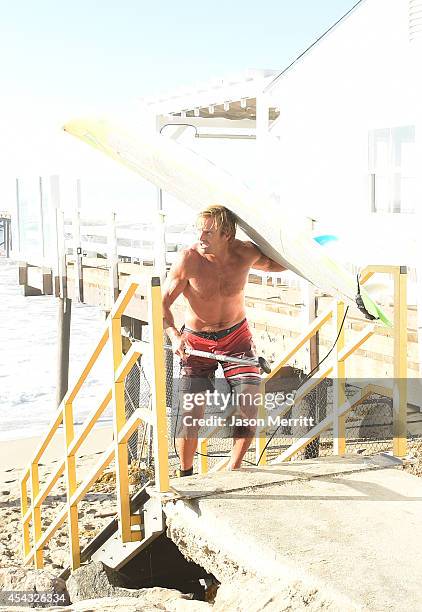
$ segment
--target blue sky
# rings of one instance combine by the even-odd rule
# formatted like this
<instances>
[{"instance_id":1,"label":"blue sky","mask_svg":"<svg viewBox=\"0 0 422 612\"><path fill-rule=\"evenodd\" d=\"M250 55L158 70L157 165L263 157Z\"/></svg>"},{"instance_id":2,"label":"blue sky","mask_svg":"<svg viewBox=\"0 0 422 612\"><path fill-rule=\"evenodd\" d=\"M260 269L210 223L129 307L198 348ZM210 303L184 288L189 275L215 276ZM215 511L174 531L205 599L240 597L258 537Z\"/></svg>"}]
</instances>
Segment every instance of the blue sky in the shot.
<instances>
[{"instance_id":1,"label":"blue sky","mask_svg":"<svg viewBox=\"0 0 422 612\"><path fill-rule=\"evenodd\" d=\"M0 0L0 56L2 81L6 91L27 96L49 96L97 102L105 97L114 100L148 94L250 68L266 68L281 69L295 56L355 4L356 0L234 0L216 0L212 2L161 0L72 0Z\"/></svg>"},{"instance_id":2,"label":"blue sky","mask_svg":"<svg viewBox=\"0 0 422 612\"><path fill-rule=\"evenodd\" d=\"M99 114L106 110L136 103L136 98L152 95L252 68L282 69L355 4L356 0L217 0L212 2L160 0L154 2L143 0L0 0L0 64L1 86L0 109L0 137L3 145L0 150L0 187L15 174L59 172L59 161L66 163L62 134L58 135L62 121L80 113Z\"/></svg>"}]
</instances>

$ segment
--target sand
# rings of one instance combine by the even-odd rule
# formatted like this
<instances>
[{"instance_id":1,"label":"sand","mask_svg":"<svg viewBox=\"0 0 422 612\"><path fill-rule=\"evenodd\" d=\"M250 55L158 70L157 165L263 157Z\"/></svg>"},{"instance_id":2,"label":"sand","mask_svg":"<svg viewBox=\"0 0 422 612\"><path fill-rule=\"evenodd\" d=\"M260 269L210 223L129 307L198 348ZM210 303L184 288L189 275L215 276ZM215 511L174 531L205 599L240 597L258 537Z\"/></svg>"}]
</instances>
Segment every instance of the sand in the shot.
<instances>
[{"instance_id":1,"label":"sand","mask_svg":"<svg viewBox=\"0 0 422 612\"><path fill-rule=\"evenodd\" d=\"M22 550L22 537L19 480L40 442L39 437L0 443L0 567L21 566L23 561ZM111 520L116 511L114 470L110 467L92 488L78 507L79 513L80 540L82 548L97 532ZM101 453L112 440L111 428L95 429L81 450L77 460L77 481L81 481L86 473L98 460ZM69 553L67 531L67 520L56 533L45 550L45 567L57 571L58 576L69 563ZM65 483L62 476L42 506L42 517L43 531L49 525L64 505L65 499ZM58 460L62 457L62 431L53 439L48 451L41 459L40 480L43 481L56 469ZM132 478L132 490L135 485Z\"/></svg>"}]
</instances>

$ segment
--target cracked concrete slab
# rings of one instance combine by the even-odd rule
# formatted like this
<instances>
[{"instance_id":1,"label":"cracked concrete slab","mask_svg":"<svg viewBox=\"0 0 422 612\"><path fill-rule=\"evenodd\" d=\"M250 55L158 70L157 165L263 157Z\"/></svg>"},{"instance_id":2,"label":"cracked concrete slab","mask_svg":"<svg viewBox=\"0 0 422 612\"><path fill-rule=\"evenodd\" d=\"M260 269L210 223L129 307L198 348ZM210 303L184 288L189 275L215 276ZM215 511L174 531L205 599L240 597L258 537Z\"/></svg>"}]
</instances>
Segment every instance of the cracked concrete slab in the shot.
<instances>
[{"instance_id":1,"label":"cracked concrete slab","mask_svg":"<svg viewBox=\"0 0 422 612\"><path fill-rule=\"evenodd\" d=\"M376 456L366 457L355 455L345 458L327 457L293 463L289 463L256 467L247 467L234 471L223 471L205 475L171 479L171 492L166 495L166 499L179 498L189 499L200 498L219 493L224 491L241 489L251 487L258 487L292 482L298 480L306 480L312 478L321 478L325 476L358 471L376 470L393 467L398 467L402 465L401 460L386 454L381 454ZM148 492L152 495L157 495L152 487Z\"/></svg>"},{"instance_id":2,"label":"cracked concrete slab","mask_svg":"<svg viewBox=\"0 0 422 612\"><path fill-rule=\"evenodd\" d=\"M346 600L353 609L383 610L418 609L422 600L420 577L422 566L422 480L397 469L393 459L383 456L372 458L355 456L344 458L325 458L255 469L247 468L238 472L218 473L208 477L193 477L171 481L175 494L164 505L169 535L187 557L200 564L222 581L228 581L241 574L294 583L306 589L313 587L343 607Z\"/></svg>"}]
</instances>

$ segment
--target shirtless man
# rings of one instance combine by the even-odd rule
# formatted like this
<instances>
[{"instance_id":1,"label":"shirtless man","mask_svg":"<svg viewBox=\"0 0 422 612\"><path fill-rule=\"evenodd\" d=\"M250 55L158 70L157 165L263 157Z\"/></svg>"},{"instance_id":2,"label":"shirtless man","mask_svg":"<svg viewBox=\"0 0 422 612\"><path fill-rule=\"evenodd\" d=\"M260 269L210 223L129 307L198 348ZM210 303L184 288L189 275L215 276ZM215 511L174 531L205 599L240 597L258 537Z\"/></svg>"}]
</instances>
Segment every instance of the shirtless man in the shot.
<instances>
[{"instance_id":1,"label":"shirtless man","mask_svg":"<svg viewBox=\"0 0 422 612\"><path fill-rule=\"evenodd\" d=\"M197 220L198 242L182 251L177 261L172 265L164 287L163 300L164 327L170 339L174 353L182 358L181 385L183 391L203 392L211 386L211 378L217 367L217 361L185 354L185 347L234 356L254 356L252 336L245 317L244 290L251 267L270 272L284 271L283 267L262 254L252 242L236 240L236 218L227 208L215 205L208 208L200 213ZM224 374L232 390L241 390L244 398L256 395L260 379L259 367L222 362ZM180 476L192 475L199 427L191 426L183 429L177 440L177 448L181 463ZM255 427L240 427L235 429L229 469L238 469L254 435ZM180 294L184 295L187 305L185 324L179 332L175 324L170 307ZM195 419L204 417L204 406L195 405L191 414ZM256 405L243 406L243 411L250 418L256 417Z\"/></svg>"}]
</instances>

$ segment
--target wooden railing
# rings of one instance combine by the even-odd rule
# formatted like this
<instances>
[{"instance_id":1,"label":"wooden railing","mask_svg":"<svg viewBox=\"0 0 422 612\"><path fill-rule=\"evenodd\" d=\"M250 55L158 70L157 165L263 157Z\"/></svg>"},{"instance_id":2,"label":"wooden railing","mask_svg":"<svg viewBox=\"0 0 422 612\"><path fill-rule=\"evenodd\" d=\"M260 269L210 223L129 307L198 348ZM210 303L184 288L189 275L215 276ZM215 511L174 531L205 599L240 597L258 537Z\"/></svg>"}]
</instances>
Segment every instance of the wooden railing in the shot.
<instances>
[{"instance_id":1,"label":"wooden railing","mask_svg":"<svg viewBox=\"0 0 422 612\"><path fill-rule=\"evenodd\" d=\"M110 463L115 459L119 531L122 543L141 540L141 531L131 527L139 522L139 517L130 517L127 441L142 421L153 426L154 438L155 485L158 492L165 492L169 490L168 444L166 409L165 368L163 341L163 326L160 281L158 277L151 277L148 282L144 277L130 277L126 289L120 294L111 311L100 339L81 374L73 387L66 395L60 405L45 437L21 478L21 501L24 559L25 565L33 561L37 569L43 567L43 549L67 518L68 523L70 546L70 563L72 570L80 566L80 555L78 513L78 504ZM110 378L111 384L100 403L86 419L78 436L74 434L73 403L88 375L105 347L110 347ZM76 454L111 401L113 410L113 442L103 453L81 484L77 485ZM124 379L137 360L145 351L149 352L153 363L152 392L152 410L141 406L126 421L124 394ZM138 288L148 297L151 343L135 342L124 357L122 351L121 317ZM40 461L54 435L63 423L65 456L42 489L40 485L39 472ZM41 516L42 505L63 473L66 479L66 500L64 509L58 514L47 530L43 531ZM30 500L28 504L28 481L31 488ZM30 524L32 523L32 544L30 534Z\"/></svg>"},{"instance_id":2,"label":"wooden railing","mask_svg":"<svg viewBox=\"0 0 422 612\"><path fill-rule=\"evenodd\" d=\"M139 516L130 516L127 440L142 421L153 426L154 438L155 486L158 492L168 492L169 486L168 444L162 310L160 282L158 278L130 277L126 288L120 295L114 305L100 339L78 380L62 401L45 437L21 478L21 500L24 560L26 564L33 561L37 569L43 567L43 549L67 518L70 544L70 563L72 570L80 566L78 504L110 463L115 459L119 534L122 543L142 540L142 531L139 527ZM299 402L326 377L335 376L334 410L329 415L277 457L276 462L287 460L327 429L333 427L334 453L340 455L346 452L345 419L347 412L371 393L379 393L393 398L394 430L393 450L395 455L404 456L406 452L407 364L407 334L406 269L399 267L372 267L365 268L361 275L362 284L376 272L393 274L395 287L394 322L394 378L390 389L369 384L348 401L345 397L346 362L375 332L376 322L369 323L353 341L346 344L343 324L345 311L343 302L338 302L318 316L282 357L269 375L262 379L262 394L268 384L292 358L328 322L334 320L334 331L338 337L333 358L310 377L295 396L295 402ZM79 434L75 437L73 411L73 403L93 366L106 346L110 347L112 364L110 364L110 386L99 404L87 418ZM76 483L76 454L111 401L113 409L113 440L80 485ZM153 373L151 382L152 408L138 407L126 421L124 395L124 379L144 351L150 352ZM121 316L138 289L148 298L150 334L151 342L135 341L124 357L122 351ZM63 423L65 456L41 490L39 472L40 461L54 435ZM42 505L63 473L66 479L66 504L46 531L42 530L41 511ZM268 425L257 429L256 446L256 463L263 466L267 461L265 448ZM216 427L208 430L199 442L200 457L199 470L202 474L208 470L207 455L208 439L220 428ZM271 412L272 416L282 418L292 407L287 402ZM228 457L216 465L213 470L221 469L229 462ZM262 402L258 416L266 418L265 402ZM32 490L28 503L28 482ZM30 528L32 522L32 542Z\"/></svg>"}]
</instances>

